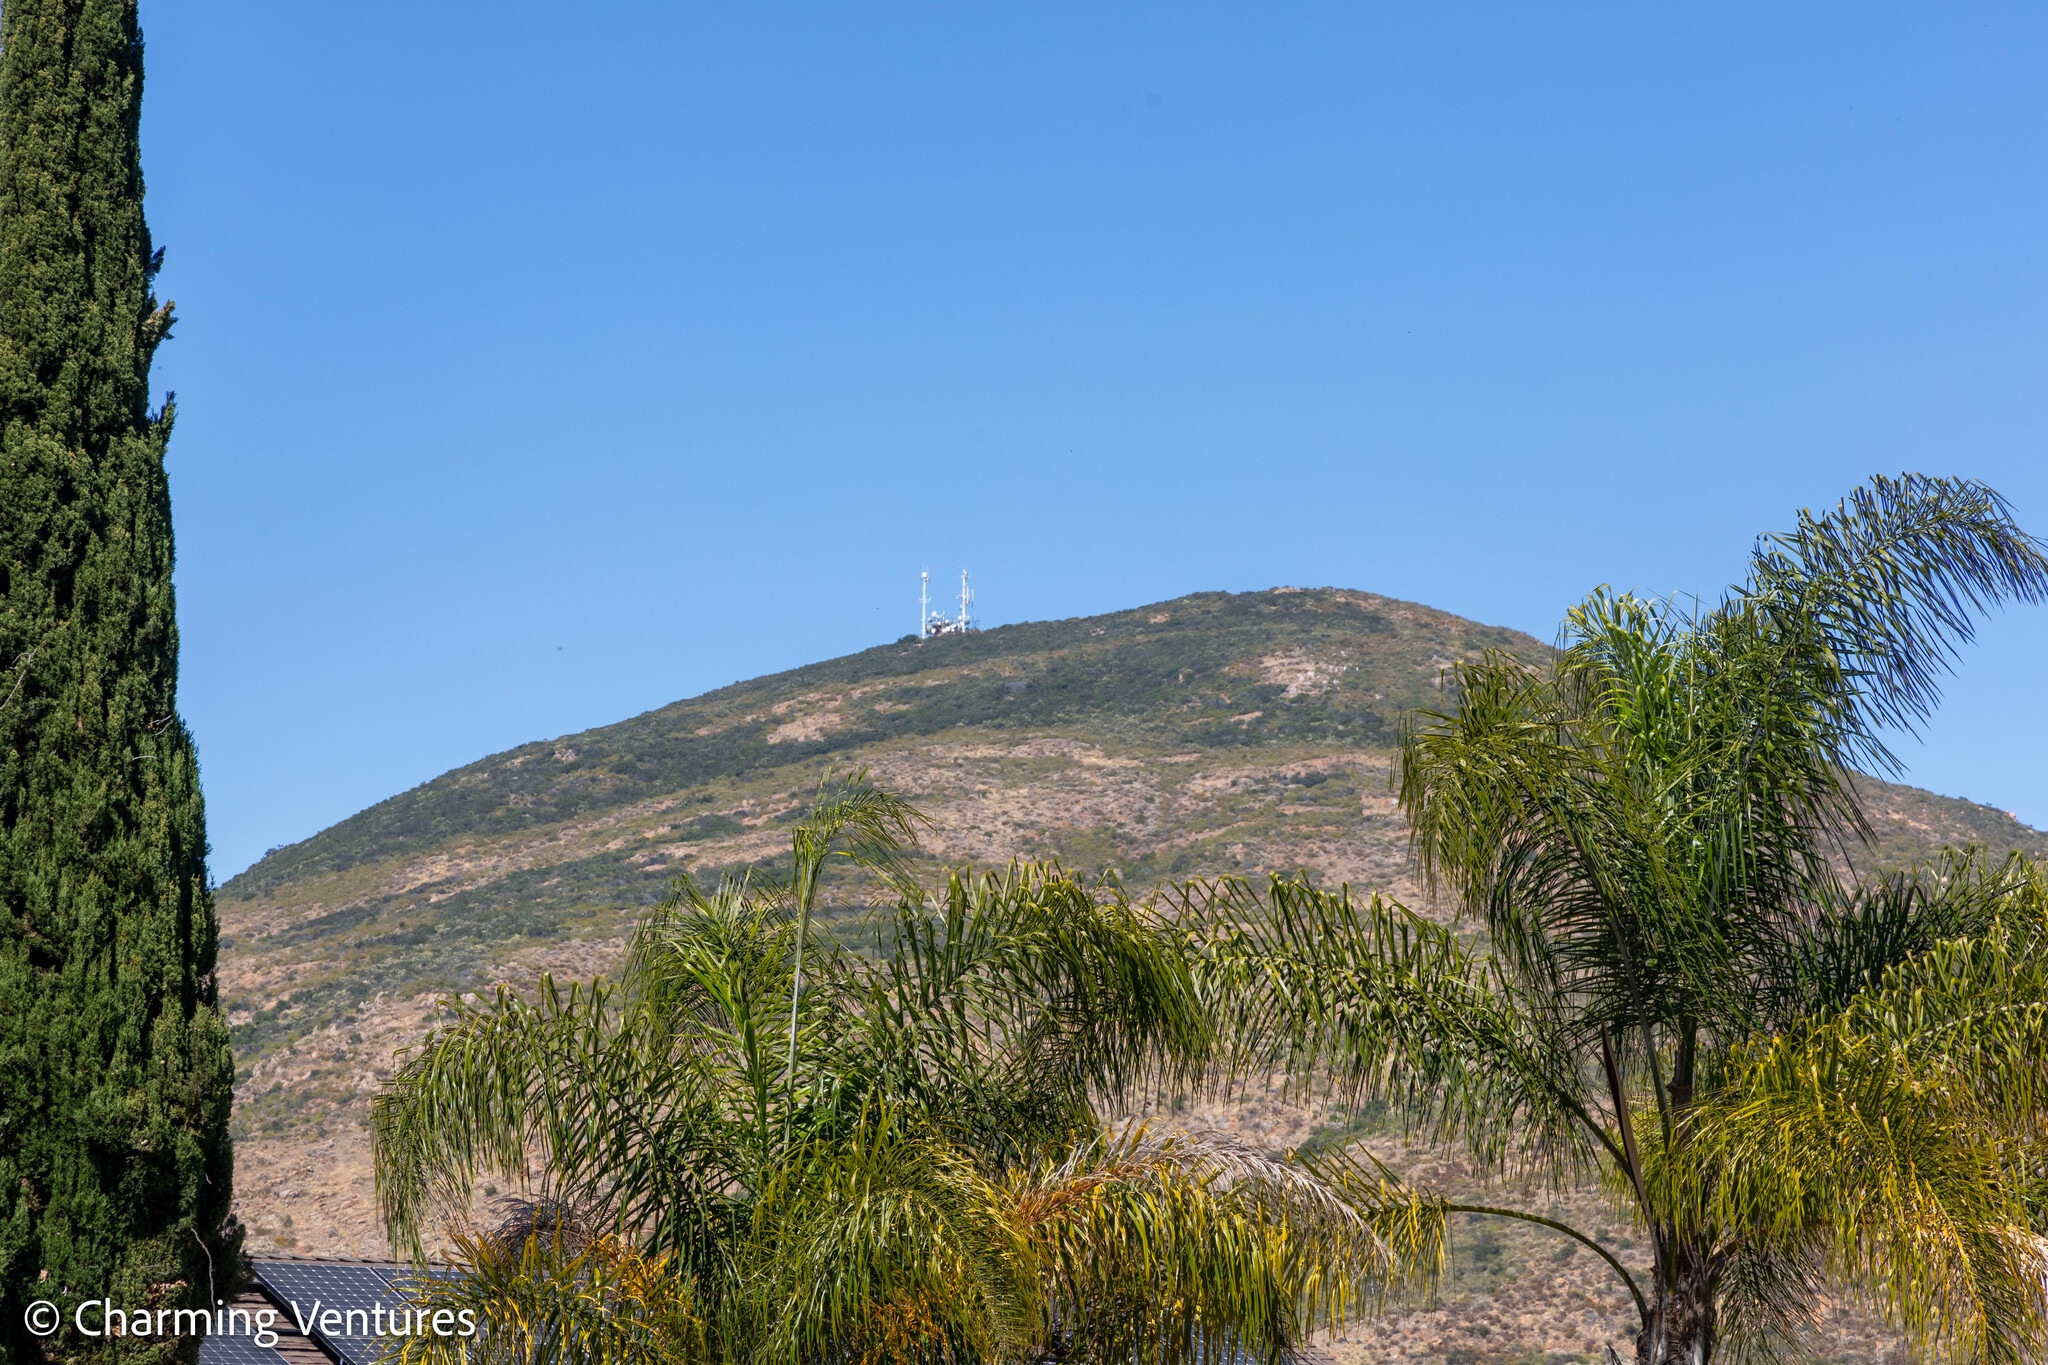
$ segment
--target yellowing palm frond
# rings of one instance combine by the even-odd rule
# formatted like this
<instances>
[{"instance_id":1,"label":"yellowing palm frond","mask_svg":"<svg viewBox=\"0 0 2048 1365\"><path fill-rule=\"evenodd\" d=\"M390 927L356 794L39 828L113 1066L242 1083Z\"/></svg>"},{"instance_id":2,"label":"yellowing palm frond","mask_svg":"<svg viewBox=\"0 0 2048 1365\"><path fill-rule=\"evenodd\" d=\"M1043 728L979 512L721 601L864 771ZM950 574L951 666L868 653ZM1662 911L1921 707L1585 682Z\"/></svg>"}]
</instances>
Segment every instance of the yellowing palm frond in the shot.
<instances>
[{"instance_id":1,"label":"yellowing palm frond","mask_svg":"<svg viewBox=\"0 0 2048 1365\"><path fill-rule=\"evenodd\" d=\"M1978 938L1950 941L1895 967L1837 1011L1806 1021L1795 1030L1731 1050L1721 1077L1690 1111L1669 1150L1652 1144L1653 1181L1668 1181L1678 1235L1711 1241L1726 1260L1810 1265L1867 1295L1926 1348L1966 1359L2027 1361L2048 1345L2048 1243L2036 1231L2041 1210L2030 1198L2044 1155L2040 1105L2048 1079L2048 950L2038 907L2016 897L2012 907L2033 921L1995 924ZM1754 1312L1760 1330L1773 1316Z\"/></svg>"},{"instance_id":2,"label":"yellowing palm frond","mask_svg":"<svg viewBox=\"0 0 2048 1365\"><path fill-rule=\"evenodd\" d=\"M509 1241L469 1235L457 1240L455 1275L413 1279L409 1298L413 1313L448 1330L428 1328L395 1337L387 1358L394 1365L702 1365L713 1358L706 1324L686 1278L676 1275L665 1257L646 1257L614 1235L604 1235L588 1241L539 1234Z\"/></svg>"},{"instance_id":3,"label":"yellowing palm frond","mask_svg":"<svg viewBox=\"0 0 2048 1365\"><path fill-rule=\"evenodd\" d=\"M1381 1170L1372 1179L1336 1183L1308 1167L1267 1155L1222 1138L1131 1124L1082 1144L1059 1161L1011 1175L1003 1191L1005 1215L1047 1290L1042 1306L1042 1345L1063 1358L1165 1365L1238 1359L1281 1361L1319 1327L1332 1327L1398 1288L1426 1289L1441 1266L1443 1227L1441 1203L1405 1192Z\"/></svg>"},{"instance_id":4,"label":"yellowing palm frond","mask_svg":"<svg viewBox=\"0 0 2048 1365\"><path fill-rule=\"evenodd\" d=\"M753 1203L744 1282L734 1302L751 1326L729 1339L758 1334L757 1352L767 1359L991 1359L1014 1358L1027 1340L1035 1290L1011 1251L992 1190L970 1160L912 1114L870 1104L850 1129L787 1153Z\"/></svg>"}]
</instances>

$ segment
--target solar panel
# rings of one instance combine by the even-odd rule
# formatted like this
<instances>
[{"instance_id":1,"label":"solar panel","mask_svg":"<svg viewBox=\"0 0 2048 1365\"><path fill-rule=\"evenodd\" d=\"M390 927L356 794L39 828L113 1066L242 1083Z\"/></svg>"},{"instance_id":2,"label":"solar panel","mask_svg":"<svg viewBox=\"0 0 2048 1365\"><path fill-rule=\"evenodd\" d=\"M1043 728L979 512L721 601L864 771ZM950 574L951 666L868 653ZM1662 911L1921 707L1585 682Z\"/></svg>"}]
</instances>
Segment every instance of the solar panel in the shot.
<instances>
[{"instance_id":1,"label":"solar panel","mask_svg":"<svg viewBox=\"0 0 2048 1365\"><path fill-rule=\"evenodd\" d=\"M276 1350L256 1344L251 1337L240 1335L209 1335L202 1339L198 1356L199 1365L284 1365L284 1359Z\"/></svg>"},{"instance_id":2,"label":"solar panel","mask_svg":"<svg viewBox=\"0 0 2048 1365\"><path fill-rule=\"evenodd\" d=\"M345 1365L374 1365L398 1339L391 1325L393 1314L410 1308L408 1293L421 1273L408 1267L301 1261L254 1261L256 1276L307 1334ZM430 1278L446 1278L455 1272L429 1269Z\"/></svg>"},{"instance_id":3,"label":"solar panel","mask_svg":"<svg viewBox=\"0 0 2048 1365\"><path fill-rule=\"evenodd\" d=\"M198 1356L199 1365L305 1365L307 1353L318 1354L318 1349L297 1335L287 1319L258 1290L251 1288L217 1309L212 1326L215 1330L202 1338Z\"/></svg>"}]
</instances>

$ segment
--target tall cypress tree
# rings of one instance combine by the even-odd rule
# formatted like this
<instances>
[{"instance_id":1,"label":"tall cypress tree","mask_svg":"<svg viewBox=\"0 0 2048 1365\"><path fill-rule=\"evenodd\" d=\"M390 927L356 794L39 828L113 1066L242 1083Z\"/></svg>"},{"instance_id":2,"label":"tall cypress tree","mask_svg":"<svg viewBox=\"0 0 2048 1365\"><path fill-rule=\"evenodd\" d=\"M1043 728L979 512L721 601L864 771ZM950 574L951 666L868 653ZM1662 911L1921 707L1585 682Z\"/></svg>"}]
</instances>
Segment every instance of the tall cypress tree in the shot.
<instances>
[{"instance_id":1,"label":"tall cypress tree","mask_svg":"<svg viewBox=\"0 0 2048 1365\"><path fill-rule=\"evenodd\" d=\"M177 637L172 589L172 529L164 455L172 413L149 411L149 368L172 317L154 298L155 254L144 219L138 138L143 69L135 0L5 0L0 5L0 1358L92 1359L105 1349L71 1331L73 1304L105 1296L124 1306L210 1306L231 1270L229 1108L234 1070L215 985L216 922L205 868L204 820L193 743L176 710ZM40 1298L63 1307L65 1328L45 1341L26 1335L24 1306ZM122 1359L178 1359L193 1344L129 1342Z\"/></svg>"}]
</instances>

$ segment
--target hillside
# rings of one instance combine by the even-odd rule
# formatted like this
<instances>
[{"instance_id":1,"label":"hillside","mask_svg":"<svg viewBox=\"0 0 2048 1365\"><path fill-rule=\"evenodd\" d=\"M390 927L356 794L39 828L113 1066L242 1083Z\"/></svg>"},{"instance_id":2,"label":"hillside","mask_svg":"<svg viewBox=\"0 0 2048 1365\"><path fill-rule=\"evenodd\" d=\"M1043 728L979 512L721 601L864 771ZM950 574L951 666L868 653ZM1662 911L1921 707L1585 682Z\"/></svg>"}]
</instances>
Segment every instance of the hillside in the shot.
<instances>
[{"instance_id":1,"label":"hillside","mask_svg":"<svg viewBox=\"0 0 2048 1365\"><path fill-rule=\"evenodd\" d=\"M1259 594L1201 594L1111 615L890 645L707 693L604 728L524 746L455 770L268 857L221 888L222 979L238 1051L238 1205L256 1247L328 1253L379 1253L362 1119L395 1049L421 1034L441 996L532 980L541 969L585 976L614 964L633 921L683 869L700 875L773 860L787 848L787 823L825 770L862 767L919 802L937 822L925 852L934 862L996 864L1015 856L1054 857L1089 871L1114 867L1134 887L1171 877L1294 869L1415 900L1387 767L1404 711L1437 703L1445 665L1495 647L1535 660L1548 650L1535 638L1361 592L1282 589ZM2048 838L1989 808L1873 783L1879 861L1910 862L1944 843L1974 842L2048 855ZM1301 1115L1234 1118L1300 1138Z\"/></svg>"}]
</instances>

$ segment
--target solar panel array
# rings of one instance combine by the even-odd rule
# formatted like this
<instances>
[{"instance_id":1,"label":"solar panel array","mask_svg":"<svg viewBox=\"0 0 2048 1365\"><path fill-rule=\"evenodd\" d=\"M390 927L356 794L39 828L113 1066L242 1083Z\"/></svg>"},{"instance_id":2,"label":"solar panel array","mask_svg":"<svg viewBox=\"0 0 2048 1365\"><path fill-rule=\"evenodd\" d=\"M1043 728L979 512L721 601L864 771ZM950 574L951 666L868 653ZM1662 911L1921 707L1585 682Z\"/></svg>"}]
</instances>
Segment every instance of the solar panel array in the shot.
<instances>
[{"instance_id":1,"label":"solar panel array","mask_svg":"<svg viewBox=\"0 0 2048 1365\"><path fill-rule=\"evenodd\" d=\"M306 1333L345 1365L374 1365L397 1340L389 1324L394 1313L410 1308L410 1291L421 1273L409 1267L303 1261L265 1261L254 1262L253 1269L271 1297L281 1303ZM425 1272L432 1278L446 1278L454 1272L437 1270Z\"/></svg>"}]
</instances>

